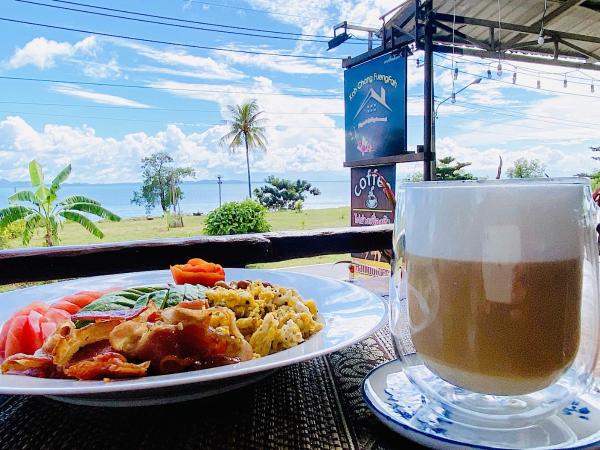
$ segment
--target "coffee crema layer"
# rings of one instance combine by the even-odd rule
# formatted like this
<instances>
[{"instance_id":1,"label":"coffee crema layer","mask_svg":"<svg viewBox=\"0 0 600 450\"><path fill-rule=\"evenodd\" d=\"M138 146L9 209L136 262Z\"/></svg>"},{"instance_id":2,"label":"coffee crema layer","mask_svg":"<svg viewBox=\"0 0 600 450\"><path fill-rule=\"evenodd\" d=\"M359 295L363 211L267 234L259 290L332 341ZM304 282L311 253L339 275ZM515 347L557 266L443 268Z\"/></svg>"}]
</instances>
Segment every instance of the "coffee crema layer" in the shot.
<instances>
[{"instance_id":1,"label":"coffee crema layer","mask_svg":"<svg viewBox=\"0 0 600 450\"><path fill-rule=\"evenodd\" d=\"M561 376L573 362L579 346L582 279L582 258L534 262L518 262L502 263L441 259L407 254L409 316L413 343L426 365L440 377L453 384L474 392L499 395L515 395L531 393L549 386Z\"/></svg>"}]
</instances>

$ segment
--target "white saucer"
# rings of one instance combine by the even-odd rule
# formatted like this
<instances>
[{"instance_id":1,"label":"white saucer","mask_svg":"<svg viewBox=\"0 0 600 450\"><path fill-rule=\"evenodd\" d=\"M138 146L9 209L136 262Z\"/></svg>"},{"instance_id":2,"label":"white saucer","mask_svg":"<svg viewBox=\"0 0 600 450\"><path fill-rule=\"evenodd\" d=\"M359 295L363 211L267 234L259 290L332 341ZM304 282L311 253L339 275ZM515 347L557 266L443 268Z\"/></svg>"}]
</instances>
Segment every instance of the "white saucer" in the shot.
<instances>
[{"instance_id":1,"label":"white saucer","mask_svg":"<svg viewBox=\"0 0 600 450\"><path fill-rule=\"evenodd\" d=\"M486 449L513 448L545 449L552 448L568 449L592 447L600 445L600 393L596 390L573 400L569 406L529 427L519 428L496 429L475 427L453 421L450 413L439 406L432 406L416 387L410 382L402 371L402 365L397 361L391 361L372 370L363 381L362 390L363 396L369 407L382 422L397 433L422 445L437 449L482 448Z\"/></svg>"}]
</instances>

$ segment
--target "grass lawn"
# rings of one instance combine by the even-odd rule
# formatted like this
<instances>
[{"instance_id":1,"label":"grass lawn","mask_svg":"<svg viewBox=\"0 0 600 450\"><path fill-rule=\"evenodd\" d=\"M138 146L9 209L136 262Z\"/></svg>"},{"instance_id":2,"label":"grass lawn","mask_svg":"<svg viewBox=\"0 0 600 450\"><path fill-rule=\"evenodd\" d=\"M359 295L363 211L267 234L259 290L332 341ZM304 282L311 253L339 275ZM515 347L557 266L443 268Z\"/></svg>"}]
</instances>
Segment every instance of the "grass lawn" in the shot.
<instances>
[{"instance_id":1,"label":"grass lawn","mask_svg":"<svg viewBox=\"0 0 600 450\"><path fill-rule=\"evenodd\" d=\"M70 245L138 240L174 237L188 237L203 234L205 216L185 216L184 221L184 227L167 229L165 218L155 218L151 220L144 218L137 218L125 219L120 222L100 222L99 226L105 235L104 239L97 239L79 225L72 223L67 223L61 231L61 245ZM268 213L268 220L274 231L313 229L349 226L350 207L307 210L299 213L292 211L277 211ZM281 262L256 264L249 266L255 268L275 268L324 263L332 263L350 258L349 253L339 255L329 255L307 258L294 259ZM0 286L0 292L32 285L38 283L17 283L8 285ZM30 246L43 246L43 236L39 233L32 241ZM11 248L22 247L20 240L14 240L9 243Z\"/></svg>"},{"instance_id":2,"label":"grass lawn","mask_svg":"<svg viewBox=\"0 0 600 450\"><path fill-rule=\"evenodd\" d=\"M160 238L187 237L203 234L205 216L184 216L184 228L177 228L167 229L165 218L155 218L151 220L144 218L125 219L120 222L100 222L99 226L105 235L104 239L97 239L78 224L66 223L61 231L61 245L67 245L114 242ZM277 211L268 213L268 219L273 231L310 229L349 226L349 207L307 210L300 213L292 211ZM32 241L31 246L43 246L43 236L39 233ZM10 242L10 247L21 247L20 241L14 240Z\"/></svg>"}]
</instances>

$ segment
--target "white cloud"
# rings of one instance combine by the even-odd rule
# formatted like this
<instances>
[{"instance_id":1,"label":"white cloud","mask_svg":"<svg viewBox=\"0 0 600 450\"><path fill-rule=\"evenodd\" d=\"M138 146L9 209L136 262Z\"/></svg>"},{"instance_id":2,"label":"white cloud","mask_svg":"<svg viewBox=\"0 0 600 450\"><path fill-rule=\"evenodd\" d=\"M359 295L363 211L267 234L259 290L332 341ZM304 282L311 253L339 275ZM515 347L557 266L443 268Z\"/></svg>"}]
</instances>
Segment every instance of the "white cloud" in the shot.
<instances>
[{"instance_id":1,"label":"white cloud","mask_svg":"<svg viewBox=\"0 0 600 450\"><path fill-rule=\"evenodd\" d=\"M13 69L22 67L28 65L33 65L43 70L54 66L57 59L71 57L77 53L84 54L89 54L93 53L97 45L95 36L89 36L73 44L66 42L59 42L41 37L35 38L27 43L21 48L17 48L8 63L8 67Z\"/></svg>"},{"instance_id":2,"label":"white cloud","mask_svg":"<svg viewBox=\"0 0 600 450\"><path fill-rule=\"evenodd\" d=\"M192 55L180 49L170 50L160 50L141 44L121 41L116 39L110 41L116 44L126 48L132 49L140 55L152 60L168 66L185 67L189 69L194 69L198 78L230 80L238 80L247 77L244 73L210 57L204 57Z\"/></svg>"},{"instance_id":3,"label":"white cloud","mask_svg":"<svg viewBox=\"0 0 600 450\"><path fill-rule=\"evenodd\" d=\"M29 160L36 157L49 172L55 172L67 163L72 163L74 171L70 181L104 183L140 180L139 165L141 158L157 151L167 151L180 165L191 165L196 169L198 178L210 178L217 170L242 177L245 173L245 159L241 153L232 154L219 146L218 140L226 132L226 126L218 125L200 133L186 133L175 125L169 125L163 130L151 135L144 132L130 133L119 139L98 136L93 128L48 124L39 132L20 117L10 115L0 122L0 155L3 161L0 171L0 178L26 180L27 176L26 168ZM269 129L269 152L258 152L252 156L252 170L280 174L292 170L300 172L321 171L341 171L343 156L343 129L317 129L288 128L284 129Z\"/></svg>"},{"instance_id":4,"label":"white cloud","mask_svg":"<svg viewBox=\"0 0 600 450\"><path fill-rule=\"evenodd\" d=\"M150 107L149 105L122 97L108 94L101 93L84 89L78 86L66 85L57 85L52 88L52 90L58 93L85 99L90 100L96 103L120 106L126 106L140 108L146 108Z\"/></svg>"},{"instance_id":5,"label":"white cloud","mask_svg":"<svg viewBox=\"0 0 600 450\"><path fill-rule=\"evenodd\" d=\"M108 62L102 63L91 61L87 61L83 62L84 66L83 70L84 74L90 77L99 79L116 78L121 77L121 69L116 58L117 57L112 57Z\"/></svg>"},{"instance_id":6,"label":"white cloud","mask_svg":"<svg viewBox=\"0 0 600 450\"><path fill-rule=\"evenodd\" d=\"M259 67L263 70L292 74L320 74L339 75L342 71L340 60L313 60L309 61L290 57L276 57L269 55L246 54L242 53L223 52L224 57L233 63ZM275 52L274 50L260 47L244 47L243 50L256 51L267 51L271 53ZM241 47L230 46L227 48L238 49ZM280 53L290 53L288 52L277 52Z\"/></svg>"}]
</instances>

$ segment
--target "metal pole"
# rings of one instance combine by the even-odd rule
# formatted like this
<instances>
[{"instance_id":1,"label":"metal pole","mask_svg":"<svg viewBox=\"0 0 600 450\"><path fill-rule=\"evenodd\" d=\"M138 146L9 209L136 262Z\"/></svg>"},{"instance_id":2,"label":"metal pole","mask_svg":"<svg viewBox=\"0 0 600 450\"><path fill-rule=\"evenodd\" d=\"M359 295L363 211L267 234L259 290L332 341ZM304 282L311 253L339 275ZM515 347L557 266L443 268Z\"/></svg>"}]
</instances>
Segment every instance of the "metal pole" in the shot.
<instances>
[{"instance_id":1,"label":"metal pole","mask_svg":"<svg viewBox=\"0 0 600 450\"><path fill-rule=\"evenodd\" d=\"M222 177L221 175L217 175L218 180L219 198L219 206L220 208L222 204L221 189L222 181Z\"/></svg>"},{"instance_id":2,"label":"metal pole","mask_svg":"<svg viewBox=\"0 0 600 450\"><path fill-rule=\"evenodd\" d=\"M424 151L423 180L428 181L435 179L435 153L434 104L434 87L433 64L433 44L432 40L433 30L433 24L431 18L432 6L433 0L425 2L425 19L424 52Z\"/></svg>"}]
</instances>

